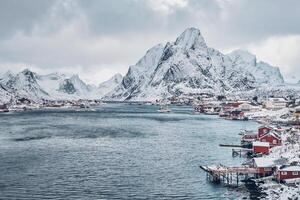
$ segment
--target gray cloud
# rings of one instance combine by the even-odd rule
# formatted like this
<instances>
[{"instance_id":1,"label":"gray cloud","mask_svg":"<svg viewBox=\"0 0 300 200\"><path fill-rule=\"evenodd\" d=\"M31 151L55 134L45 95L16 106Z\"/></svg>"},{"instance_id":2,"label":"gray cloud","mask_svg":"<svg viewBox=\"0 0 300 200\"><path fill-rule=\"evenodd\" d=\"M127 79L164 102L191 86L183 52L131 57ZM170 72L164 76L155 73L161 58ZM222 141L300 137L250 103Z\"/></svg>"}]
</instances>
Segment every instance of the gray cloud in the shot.
<instances>
[{"instance_id":1,"label":"gray cloud","mask_svg":"<svg viewBox=\"0 0 300 200\"><path fill-rule=\"evenodd\" d=\"M0 32L0 36L4 37L8 37L19 31L26 33L31 32L34 27L45 15L52 6L54 1L48 0L44 0L40 1L32 0L21 1L17 0L0 0L0 26L1 30Z\"/></svg>"}]
</instances>

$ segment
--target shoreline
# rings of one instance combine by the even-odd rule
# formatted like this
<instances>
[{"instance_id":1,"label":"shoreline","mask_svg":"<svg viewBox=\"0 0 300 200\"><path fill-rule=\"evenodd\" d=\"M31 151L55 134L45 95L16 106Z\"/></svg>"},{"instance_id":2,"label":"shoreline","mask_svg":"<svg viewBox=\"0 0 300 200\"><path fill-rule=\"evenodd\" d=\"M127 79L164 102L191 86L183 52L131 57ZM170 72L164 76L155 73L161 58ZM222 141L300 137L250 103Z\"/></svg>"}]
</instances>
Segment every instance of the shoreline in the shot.
<instances>
[{"instance_id":1,"label":"shoreline","mask_svg":"<svg viewBox=\"0 0 300 200\"><path fill-rule=\"evenodd\" d=\"M249 197L252 198L252 197L255 198L261 197L260 198L268 196L267 195L268 189L265 188L263 184L259 184L254 182L250 183L243 183L243 184L249 193ZM31 109L34 110L42 111L45 110L65 110L70 109L82 111L91 111L95 110L92 108L94 108L105 105L106 104L98 104L100 105L95 105L91 106L88 108L80 108L79 106L59 107L42 107ZM249 119L249 121L251 121L255 122L259 124L263 124L264 123L260 120L254 119ZM120 102L108 102L111 104L118 103L122 103ZM13 113L16 112L24 112L22 111L12 111ZM133 103L131 102L121 102L124 103ZM218 116L218 118L225 119L222 117ZM248 159L242 159L245 161L250 160ZM175 106L182 106L180 105L172 105ZM140 105L140 103L135 103L139 105ZM151 104L151 106L156 106L152 104ZM278 184L278 186L281 186L281 184ZM146 104L141 104L143 105L148 105ZM234 120L232 121L237 121L235 120Z\"/></svg>"}]
</instances>

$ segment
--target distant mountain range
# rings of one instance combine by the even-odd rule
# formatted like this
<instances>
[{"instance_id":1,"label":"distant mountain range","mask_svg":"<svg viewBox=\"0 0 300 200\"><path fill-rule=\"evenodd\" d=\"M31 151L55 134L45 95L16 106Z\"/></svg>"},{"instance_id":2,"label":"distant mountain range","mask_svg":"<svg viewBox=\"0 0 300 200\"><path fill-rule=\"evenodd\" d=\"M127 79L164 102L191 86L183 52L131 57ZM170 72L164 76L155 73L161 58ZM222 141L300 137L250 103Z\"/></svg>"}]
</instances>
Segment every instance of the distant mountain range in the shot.
<instances>
[{"instance_id":1,"label":"distant mountain range","mask_svg":"<svg viewBox=\"0 0 300 200\"><path fill-rule=\"evenodd\" d=\"M85 83L76 75L69 77L65 75L56 73L47 75L39 75L29 70L25 70L17 74L7 72L0 77L0 100L4 101L16 97L26 97L34 100L45 99L92 99L119 100L152 100L165 98L175 96L184 96L203 93L219 94L229 96L236 96L240 97L258 95L266 96L273 95L295 94L300 91L300 84L290 85L286 84L278 67L274 67L264 62L257 62L256 56L244 50L237 50L228 54L224 54L215 49L208 47L199 30L195 28L188 28L173 42L169 42L165 45L159 44L148 50L145 55L134 65L129 67L127 74L123 77L119 74L116 75L109 80L102 83L98 86L89 85Z\"/></svg>"},{"instance_id":2,"label":"distant mountain range","mask_svg":"<svg viewBox=\"0 0 300 200\"><path fill-rule=\"evenodd\" d=\"M97 86L87 84L83 81L82 81L78 75L74 75L69 77L63 74L54 73L46 75L39 75L27 69L19 73L15 74L11 72L7 72L0 76L0 102L6 102L11 100L11 99L24 97L36 101L38 101L42 99L57 100L96 99L100 99L107 93L112 90L121 83L122 77L120 74L116 75L109 80Z\"/></svg>"}]
</instances>

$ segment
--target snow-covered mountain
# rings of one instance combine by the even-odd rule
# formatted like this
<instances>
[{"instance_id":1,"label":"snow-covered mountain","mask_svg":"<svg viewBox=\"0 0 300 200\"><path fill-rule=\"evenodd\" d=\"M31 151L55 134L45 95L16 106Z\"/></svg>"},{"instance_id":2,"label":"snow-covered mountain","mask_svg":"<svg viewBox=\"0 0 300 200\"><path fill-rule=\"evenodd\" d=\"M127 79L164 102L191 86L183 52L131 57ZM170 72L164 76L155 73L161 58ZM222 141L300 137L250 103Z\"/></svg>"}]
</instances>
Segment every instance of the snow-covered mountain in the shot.
<instances>
[{"instance_id":1,"label":"snow-covered mountain","mask_svg":"<svg viewBox=\"0 0 300 200\"><path fill-rule=\"evenodd\" d=\"M12 98L17 97L24 97L35 100L46 99L98 99L102 98L106 100L151 100L160 99L173 96L184 96L193 94L206 93L227 95L242 97L257 95L266 96L290 93L297 94L300 90L300 83L292 85L286 84L278 67L274 67L264 62L257 62L256 56L244 50L237 50L228 54L224 54L215 49L208 47L199 30L195 28L188 28L173 42L169 42L165 45L159 44L149 49L143 57L134 65L129 67L127 74L123 77L119 74L104 82L97 86L88 85L76 75L70 76L56 73L45 75L39 75L29 70L25 70L16 74L8 72L0 76L0 101L7 101Z\"/></svg>"},{"instance_id":2,"label":"snow-covered mountain","mask_svg":"<svg viewBox=\"0 0 300 200\"><path fill-rule=\"evenodd\" d=\"M194 94L206 92L218 94L224 94L238 92L250 91L267 84L267 86L285 83L279 69L263 62L257 62L255 56L245 51L238 50L226 55L215 49L208 47L199 30L195 28L189 28L182 33L174 42L163 45L159 44L147 51L145 56L139 60L137 64L129 67L127 74L123 78L122 83L106 96L105 99L124 100L151 100L194 93Z\"/></svg>"},{"instance_id":3,"label":"snow-covered mountain","mask_svg":"<svg viewBox=\"0 0 300 200\"><path fill-rule=\"evenodd\" d=\"M98 87L91 85L89 85L82 81L78 75L73 75L69 77L63 74L55 73L50 74L46 75L39 75L27 69L19 73L15 74L11 72L7 72L0 76L0 101L1 103L16 99L17 98L25 98L33 100L38 101L42 99L57 100L96 99L100 99L104 95L115 87L122 80L122 76L116 75L111 79L109 81L105 82Z\"/></svg>"},{"instance_id":4,"label":"snow-covered mountain","mask_svg":"<svg viewBox=\"0 0 300 200\"><path fill-rule=\"evenodd\" d=\"M38 84L38 78L36 73L30 71L30 70L27 69L17 74L14 74L10 72L8 72L1 76L0 80L0 84L1 84L3 88L5 88L7 92L11 94L12 96L16 96L34 99L41 99L46 98L50 95Z\"/></svg>"}]
</instances>

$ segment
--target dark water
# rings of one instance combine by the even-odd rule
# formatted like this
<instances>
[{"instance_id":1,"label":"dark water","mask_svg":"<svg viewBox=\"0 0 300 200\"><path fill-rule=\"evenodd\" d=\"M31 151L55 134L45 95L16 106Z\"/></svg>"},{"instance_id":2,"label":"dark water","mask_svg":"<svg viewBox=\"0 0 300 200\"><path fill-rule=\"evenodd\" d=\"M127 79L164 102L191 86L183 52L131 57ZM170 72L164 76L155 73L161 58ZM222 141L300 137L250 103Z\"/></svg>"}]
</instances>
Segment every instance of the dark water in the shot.
<instances>
[{"instance_id":1,"label":"dark water","mask_svg":"<svg viewBox=\"0 0 300 200\"><path fill-rule=\"evenodd\" d=\"M241 159L231 157L231 149L217 147L219 143L239 143L238 132L242 129L254 129L258 125L252 122L242 122L222 120L215 116L192 115L190 107L174 107L172 114L161 114L156 112L157 107L142 105L108 104L88 112L72 110L33 111L29 112L0 114L0 199L236 199L249 195L244 188L235 189L214 185L206 181L205 173L198 168L199 164L208 164L221 163L231 165L237 165L241 163Z\"/></svg>"}]
</instances>

